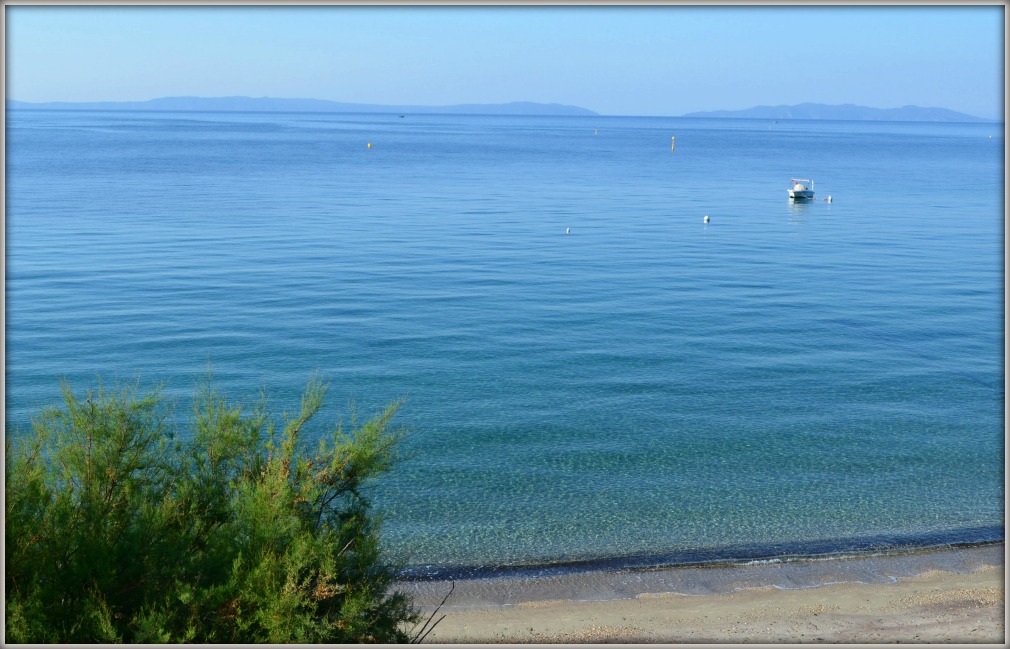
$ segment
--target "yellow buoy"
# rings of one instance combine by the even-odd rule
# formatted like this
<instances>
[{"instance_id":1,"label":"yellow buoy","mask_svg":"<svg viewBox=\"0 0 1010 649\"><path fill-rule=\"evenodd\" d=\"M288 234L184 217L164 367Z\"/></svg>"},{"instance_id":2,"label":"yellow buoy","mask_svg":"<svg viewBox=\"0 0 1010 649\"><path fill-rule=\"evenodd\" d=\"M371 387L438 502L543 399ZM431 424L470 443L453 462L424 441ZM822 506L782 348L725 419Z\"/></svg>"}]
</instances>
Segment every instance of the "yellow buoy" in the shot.
<instances>
[{"instance_id":1,"label":"yellow buoy","mask_svg":"<svg viewBox=\"0 0 1010 649\"><path fill-rule=\"evenodd\" d=\"M368 143L367 146L368 149L371 149L372 148L372 144L370 143Z\"/></svg>"}]
</instances>

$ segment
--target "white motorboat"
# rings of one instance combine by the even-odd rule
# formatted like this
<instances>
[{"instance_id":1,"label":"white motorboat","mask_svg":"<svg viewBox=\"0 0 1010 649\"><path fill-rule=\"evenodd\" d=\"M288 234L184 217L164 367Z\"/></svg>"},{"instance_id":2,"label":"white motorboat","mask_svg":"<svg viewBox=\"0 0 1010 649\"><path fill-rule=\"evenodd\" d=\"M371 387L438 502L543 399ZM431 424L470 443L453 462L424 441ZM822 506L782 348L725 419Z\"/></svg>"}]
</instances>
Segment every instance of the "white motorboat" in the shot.
<instances>
[{"instance_id":1,"label":"white motorboat","mask_svg":"<svg viewBox=\"0 0 1010 649\"><path fill-rule=\"evenodd\" d=\"M810 179L796 178L792 178L792 187L787 190L790 198L796 200L812 200L814 197L814 187L813 183Z\"/></svg>"}]
</instances>

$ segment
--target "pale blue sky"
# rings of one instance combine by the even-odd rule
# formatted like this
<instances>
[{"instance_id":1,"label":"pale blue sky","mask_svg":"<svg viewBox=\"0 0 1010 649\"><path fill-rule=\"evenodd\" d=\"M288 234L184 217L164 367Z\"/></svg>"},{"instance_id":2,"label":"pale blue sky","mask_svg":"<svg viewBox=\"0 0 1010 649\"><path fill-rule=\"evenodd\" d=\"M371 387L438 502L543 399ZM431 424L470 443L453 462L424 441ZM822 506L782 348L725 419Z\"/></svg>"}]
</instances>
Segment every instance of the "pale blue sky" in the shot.
<instances>
[{"instance_id":1,"label":"pale blue sky","mask_svg":"<svg viewBox=\"0 0 1010 649\"><path fill-rule=\"evenodd\" d=\"M7 98L25 101L118 101L182 95L311 98L360 103L438 105L524 101L572 104L610 115L679 115L687 112L809 102L890 108L909 104L950 109L982 117L1003 117L1003 6L693 7L254 7L101 7L7 6Z\"/></svg>"}]
</instances>

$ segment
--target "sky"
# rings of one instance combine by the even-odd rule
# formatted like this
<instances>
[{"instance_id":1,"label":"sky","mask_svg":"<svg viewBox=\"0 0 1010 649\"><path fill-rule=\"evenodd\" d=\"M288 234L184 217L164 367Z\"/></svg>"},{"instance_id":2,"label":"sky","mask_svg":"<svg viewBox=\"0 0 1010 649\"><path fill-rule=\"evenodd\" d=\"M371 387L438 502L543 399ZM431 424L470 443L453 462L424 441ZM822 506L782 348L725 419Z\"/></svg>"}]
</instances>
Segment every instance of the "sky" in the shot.
<instances>
[{"instance_id":1,"label":"sky","mask_svg":"<svg viewBox=\"0 0 1010 649\"><path fill-rule=\"evenodd\" d=\"M526 101L575 105L606 115L678 116L690 112L809 102L891 108L909 105L945 108L975 116L1002 119L1004 112L1004 6L637 6L498 7L196 6L6 6L6 98L24 101L138 101L167 96L240 96L326 99L340 102L439 106L466 103Z\"/></svg>"}]
</instances>

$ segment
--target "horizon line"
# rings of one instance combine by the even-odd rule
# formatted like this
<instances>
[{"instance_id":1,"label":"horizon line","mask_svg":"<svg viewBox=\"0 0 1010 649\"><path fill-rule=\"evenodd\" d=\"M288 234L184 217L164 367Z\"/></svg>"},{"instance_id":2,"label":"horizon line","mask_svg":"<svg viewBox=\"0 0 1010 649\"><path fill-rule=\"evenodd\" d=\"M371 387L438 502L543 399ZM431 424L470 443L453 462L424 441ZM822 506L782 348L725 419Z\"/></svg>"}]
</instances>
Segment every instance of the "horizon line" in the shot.
<instances>
[{"instance_id":1,"label":"horizon line","mask_svg":"<svg viewBox=\"0 0 1010 649\"><path fill-rule=\"evenodd\" d=\"M815 102L802 102L795 104L760 104L741 109L720 109L691 111L677 115L623 114L603 113L574 104L525 100L514 100L502 102L466 102L447 104L390 104L332 100L307 97L287 97L240 95L203 96L199 95L166 95L148 99L134 100L94 100L80 101L68 100L28 101L5 97L5 110L11 102L33 106L60 104L82 105L97 104L145 104L162 100L237 100L299 102L315 102L325 104L368 107L383 107L392 110L424 109L428 111L440 108L485 107L519 105L552 106L585 111L593 115L580 115L587 117L595 116L612 117L704 117L703 113L736 113L758 109L793 108L808 106L832 108L852 108L886 112L910 109L945 111L977 120L999 123L1005 123L1005 114L1000 117L984 117L942 107L907 104L899 107L883 108L852 103L830 104ZM185 112L232 112L218 109L181 109ZM296 111L268 110L254 112L329 112L323 111L300 110ZM817 118L791 117L786 119L808 120ZM743 117L738 119L769 119L764 117ZM86 108L69 108L66 110L90 110Z\"/></svg>"}]
</instances>

